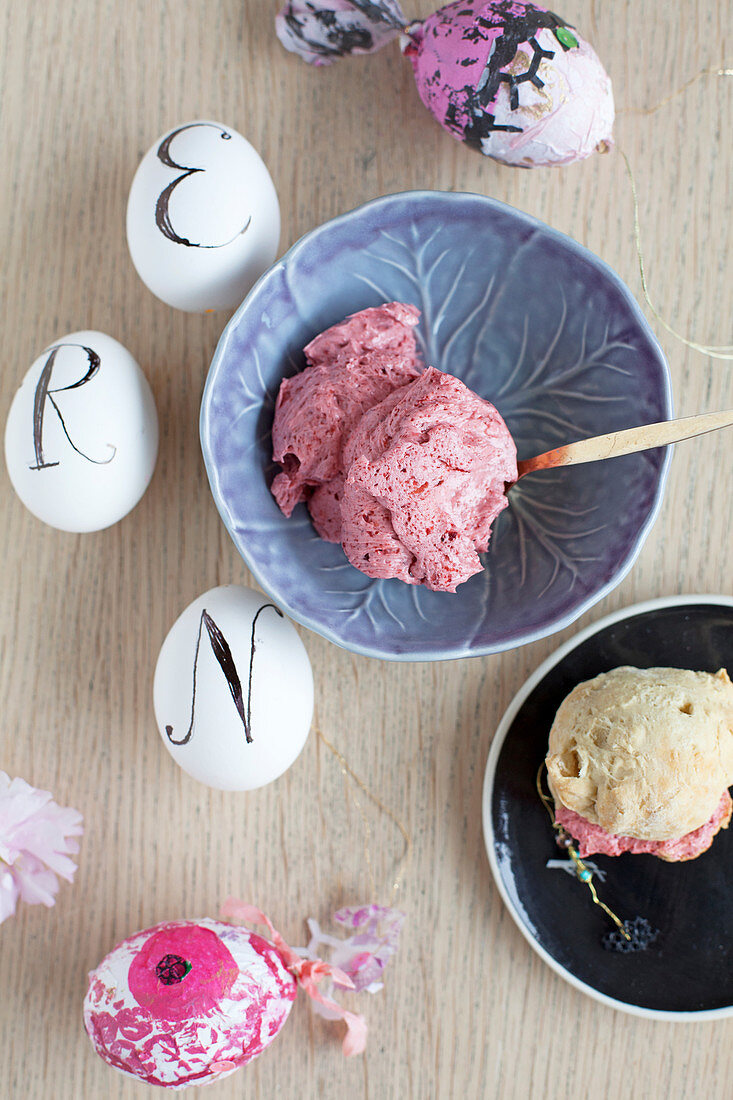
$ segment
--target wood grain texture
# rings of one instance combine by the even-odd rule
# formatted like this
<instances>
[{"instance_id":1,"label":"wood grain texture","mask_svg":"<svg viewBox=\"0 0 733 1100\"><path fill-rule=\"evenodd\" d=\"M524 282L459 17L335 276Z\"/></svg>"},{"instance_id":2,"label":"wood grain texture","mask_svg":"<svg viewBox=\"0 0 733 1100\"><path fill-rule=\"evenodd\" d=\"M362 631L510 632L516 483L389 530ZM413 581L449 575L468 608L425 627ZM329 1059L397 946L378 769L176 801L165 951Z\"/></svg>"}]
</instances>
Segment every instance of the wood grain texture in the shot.
<instances>
[{"instance_id":1,"label":"wood grain texture","mask_svg":"<svg viewBox=\"0 0 733 1100\"><path fill-rule=\"evenodd\" d=\"M17 385L40 349L64 332L98 328L120 339L143 365L155 392L162 428L159 464L149 491L131 515L106 532L75 537L46 528L25 512L1 470L0 765L83 811L86 825L76 884L62 887L55 910L26 907L0 928L0 1096L29 1098L143 1098L153 1093L111 1071L95 1057L80 1024L86 974L118 939L161 919L213 915L229 892L265 908L292 943L303 942L305 915L325 920L336 905L369 899L363 824L354 793L369 821L371 861L379 888L388 896L401 841L392 823L347 783L337 763L314 735L295 766L273 786L242 796L205 790L174 767L157 734L152 711L152 677L158 649L170 624L190 600L216 583L250 582L210 499L197 439L198 408L206 371L226 315L188 316L161 305L141 284L129 260L123 227L127 192L139 158L163 130L191 118L218 118L245 133L269 165L283 206L282 250L320 222L383 193L418 187L478 191L528 211L596 251L641 295L628 181L616 152L563 170L517 171L480 158L446 136L424 111L397 47L317 73L282 51L271 30L275 4L261 0L24 0L1 0L0 13L3 360L0 401L3 422ZM362 1006L372 1028L366 1056L345 1062L334 1031L299 1002L277 1043L245 1071L209 1089L206 1096L290 1100L573 1097L723 1097L733 1075L733 1021L674 1025L630 1018L586 999L554 975L527 947L494 889L483 847L479 809L484 766L496 723L524 679L574 630L640 599L679 592L733 592L730 517L733 504L733 447L729 431L678 446L660 517L630 575L609 597L560 635L500 656L435 665L393 665L351 655L303 631L315 671L318 725L413 835L414 853L399 900L408 914L404 942L381 993ZM630 158L637 184L650 291L657 308L681 331L701 341L730 343L731 81L706 78L653 116L632 112L655 104L701 69L732 62L726 0L563 0L561 12L594 42L614 81L618 106L617 141ZM679 417L733 405L733 366L705 359L662 332ZM404 0L410 17L429 14L433 0Z\"/></svg>"}]
</instances>

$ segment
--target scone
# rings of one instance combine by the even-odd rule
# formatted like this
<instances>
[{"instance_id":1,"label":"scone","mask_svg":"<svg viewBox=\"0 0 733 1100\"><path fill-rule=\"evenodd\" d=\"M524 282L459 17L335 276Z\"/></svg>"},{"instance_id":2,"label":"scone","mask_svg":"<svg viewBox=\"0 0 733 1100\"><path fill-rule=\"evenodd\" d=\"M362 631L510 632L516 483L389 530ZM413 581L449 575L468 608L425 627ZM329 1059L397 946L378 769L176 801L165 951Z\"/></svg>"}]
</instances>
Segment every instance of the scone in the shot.
<instances>
[{"instance_id":1,"label":"scone","mask_svg":"<svg viewBox=\"0 0 733 1100\"><path fill-rule=\"evenodd\" d=\"M578 841L581 858L597 853L616 855L626 851L654 854L668 861L693 859L708 848L719 829L728 825L733 805L727 789L733 782L733 685L724 669L714 674L671 668L636 669L625 665L578 685L561 704L551 728L546 762L549 786L556 803L556 821Z\"/></svg>"}]
</instances>

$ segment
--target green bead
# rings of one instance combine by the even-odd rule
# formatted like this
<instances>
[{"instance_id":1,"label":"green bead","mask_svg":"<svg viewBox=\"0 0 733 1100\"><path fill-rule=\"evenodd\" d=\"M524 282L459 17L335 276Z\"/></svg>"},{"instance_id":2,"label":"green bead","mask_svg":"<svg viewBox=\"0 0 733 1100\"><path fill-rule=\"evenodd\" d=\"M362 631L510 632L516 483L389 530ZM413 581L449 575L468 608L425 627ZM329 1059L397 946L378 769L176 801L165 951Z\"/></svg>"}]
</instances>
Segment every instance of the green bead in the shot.
<instances>
[{"instance_id":1,"label":"green bead","mask_svg":"<svg viewBox=\"0 0 733 1100\"><path fill-rule=\"evenodd\" d=\"M578 40L567 27L557 27L554 32L559 42L567 49L578 47Z\"/></svg>"}]
</instances>

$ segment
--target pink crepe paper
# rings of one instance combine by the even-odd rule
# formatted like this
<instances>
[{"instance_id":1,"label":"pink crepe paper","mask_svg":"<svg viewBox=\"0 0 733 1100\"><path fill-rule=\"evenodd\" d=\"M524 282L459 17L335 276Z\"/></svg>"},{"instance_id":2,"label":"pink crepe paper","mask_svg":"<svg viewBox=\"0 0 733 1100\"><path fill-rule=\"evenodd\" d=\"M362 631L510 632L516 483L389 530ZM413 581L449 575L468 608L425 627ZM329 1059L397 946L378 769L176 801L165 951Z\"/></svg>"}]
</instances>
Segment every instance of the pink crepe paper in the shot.
<instances>
[{"instance_id":1,"label":"pink crepe paper","mask_svg":"<svg viewBox=\"0 0 733 1100\"><path fill-rule=\"evenodd\" d=\"M18 899L33 904L54 905L59 885L58 876L72 882L76 867L70 856L77 853L80 847L75 839L83 834L82 817L76 810L59 806L54 801L50 792L34 788L20 778L10 779L5 772L0 771L0 923L15 913Z\"/></svg>"},{"instance_id":2,"label":"pink crepe paper","mask_svg":"<svg viewBox=\"0 0 733 1100\"><path fill-rule=\"evenodd\" d=\"M343 1019L348 1029L341 1045L345 1056L352 1056L363 1052L366 1046L367 1026L362 1016L350 1012L331 999L324 997L317 985L325 978L342 988L355 989L355 983L344 971L319 959L304 958L288 945L263 912L255 907L230 897L224 904L221 911L222 917L267 926L271 941L287 967L310 998L327 1010L331 1018Z\"/></svg>"},{"instance_id":3,"label":"pink crepe paper","mask_svg":"<svg viewBox=\"0 0 733 1100\"><path fill-rule=\"evenodd\" d=\"M381 979L382 973L389 960L397 950L401 929L406 915L398 910L376 905L340 908L334 915L334 921L353 932L343 940L324 933L314 919L310 918L307 923L312 937L303 953L308 957L317 957L326 946L331 952L329 962L347 974L353 981L355 990L376 993L384 987Z\"/></svg>"}]
</instances>

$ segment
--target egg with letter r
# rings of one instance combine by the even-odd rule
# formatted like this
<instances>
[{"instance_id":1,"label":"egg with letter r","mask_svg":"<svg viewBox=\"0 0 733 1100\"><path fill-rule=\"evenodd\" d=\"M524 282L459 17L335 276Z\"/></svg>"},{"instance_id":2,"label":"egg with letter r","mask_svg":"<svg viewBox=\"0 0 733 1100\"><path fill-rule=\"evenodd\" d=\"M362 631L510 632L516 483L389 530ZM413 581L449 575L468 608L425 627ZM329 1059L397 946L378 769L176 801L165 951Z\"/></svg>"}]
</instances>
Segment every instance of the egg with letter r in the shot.
<instances>
[{"instance_id":1,"label":"egg with letter r","mask_svg":"<svg viewBox=\"0 0 733 1100\"><path fill-rule=\"evenodd\" d=\"M307 652L293 625L267 597L249 588L227 585L209 591L191 603L172 626L161 648L154 676L154 706L156 719L163 742L175 761L192 777L212 787L227 790L247 790L260 787L279 777L296 760L307 738L313 713L313 674Z\"/></svg>"},{"instance_id":2,"label":"egg with letter r","mask_svg":"<svg viewBox=\"0 0 733 1100\"><path fill-rule=\"evenodd\" d=\"M12 402L6 423L5 454L8 472L15 491L31 513L54 528L71 532L89 532L103 529L122 519L141 499L153 475L158 449L158 421L153 395L141 368L123 345L104 333L86 330L64 336L46 348L31 366Z\"/></svg>"},{"instance_id":3,"label":"egg with letter r","mask_svg":"<svg viewBox=\"0 0 733 1100\"><path fill-rule=\"evenodd\" d=\"M214 121L200 120L179 125L158 139L142 159L132 183L127 208L127 236L131 257L141 279L159 299L178 309L194 312L235 308L276 257L280 233L280 212L276 191L265 164L250 143L234 129Z\"/></svg>"}]
</instances>

